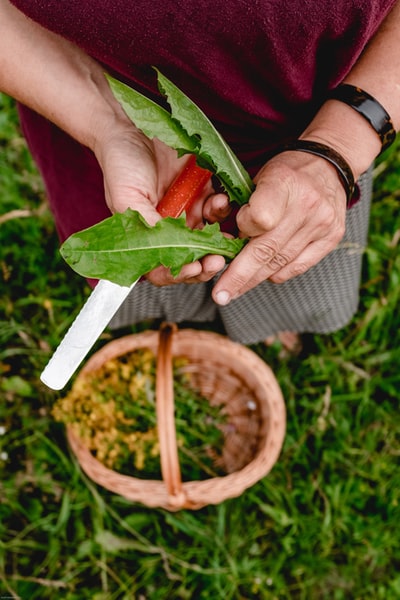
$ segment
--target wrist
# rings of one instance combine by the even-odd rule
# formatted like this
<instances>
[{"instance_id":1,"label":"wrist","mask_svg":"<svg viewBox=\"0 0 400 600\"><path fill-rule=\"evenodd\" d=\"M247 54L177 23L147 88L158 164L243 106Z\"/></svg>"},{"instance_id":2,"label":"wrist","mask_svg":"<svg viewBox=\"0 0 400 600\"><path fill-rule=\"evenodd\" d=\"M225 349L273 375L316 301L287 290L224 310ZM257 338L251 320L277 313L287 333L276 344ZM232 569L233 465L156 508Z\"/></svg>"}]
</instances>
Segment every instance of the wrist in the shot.
<instances>
[{"instance_id":1,"label":"wrist","mask_svg":"<svg viewBox=\"0 0 400 600\"><path fill-rule=\"evenodd\" d=\"M349 106L365 119L380 139L381 145L381 153L385 151L394 141L396 137L396 132L393 125L392 119L380 102L365 90L357 86L346 83L338 86L330 91L328 98L337 100Z\"/></svg>"},{"instance_id":2,"label":"wrist","mask_svg":"<svg viewBox=\"0 0 400 600\"><path fill-rule=\"evenodd\" d=\"M64 128L78 141L89 148L96 154L97 149L101 146L104 140L125 131L131 123L124 111L113 95L106 79L102 68L96 63L90 62L85 70L78 74L75 89L75 101L71 104L71 109ZM68 114L65 110L63 114Z\"/></svg>"},{"instance_id":3,"label":"wrist","mask_svg":"<svg viewBox=\"0 0 400 600\"><path fill-rule=\"evenodd\" d=\"M343 157L330 146L319 142L302 139L298 139L287 143L276 149L276 153L291 151L298 151L308 153L321 158L335 169L336 173L339 178L344 190L346 197L346 204L348 208L353 204L354 198L354 194L356 187L353 173L350 166Z\"/></svg>"},{"instance_id":4,"label":"wrist","mask_svg":"<svg viewBox=\"0 0 400 600\"><path fill-rule=\"evenodd\" d=\"M376 133L362 115L358 114L353 108L337 100L331 99L325 102L313 120L300 137L300 139L319 142L327 145L343 156L350 166L356 180L367 170L381 151L381 142Z\"/></svg>"}]
</instances>

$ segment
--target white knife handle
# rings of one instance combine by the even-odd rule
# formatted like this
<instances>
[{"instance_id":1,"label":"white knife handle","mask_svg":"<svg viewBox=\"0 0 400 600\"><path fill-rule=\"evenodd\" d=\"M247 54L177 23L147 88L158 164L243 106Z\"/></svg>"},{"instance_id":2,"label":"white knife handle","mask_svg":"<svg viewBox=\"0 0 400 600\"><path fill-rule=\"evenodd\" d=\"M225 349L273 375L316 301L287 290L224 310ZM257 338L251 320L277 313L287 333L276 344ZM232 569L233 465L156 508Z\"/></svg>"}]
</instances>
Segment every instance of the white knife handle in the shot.
<instances>
[{"instance_id":1,"label":"white knife handle","mask_svg":"<svg viewBox=\"0 0 400 600\"><path fill-rule=\"evenodd\" d=\"M136 281L130 286L121 286L106 280L100 280L85 303L39 378L43 383L52 389L59 390L64 387L87 354L106 327L115 313L138 281Z\"/></svg>"},{"instance_id":2,"label":"white knife handle","mask_svg":"<svg viewBox=\"0 0 400 600\"><path fill-rule=\"evenodd\" d=\"M54 390L59 390L64 387L121 305L137 282L128 287L118 285L102 279L91 294L42 373L41 381ZM211 176L211 172L196 165L196 156L190 155L183 169L174 181L158 205L157 208L161 215L177 217L195 201ZM188 193L188 183L190 183L190 190Z\"/></svg>"}]
</instances>

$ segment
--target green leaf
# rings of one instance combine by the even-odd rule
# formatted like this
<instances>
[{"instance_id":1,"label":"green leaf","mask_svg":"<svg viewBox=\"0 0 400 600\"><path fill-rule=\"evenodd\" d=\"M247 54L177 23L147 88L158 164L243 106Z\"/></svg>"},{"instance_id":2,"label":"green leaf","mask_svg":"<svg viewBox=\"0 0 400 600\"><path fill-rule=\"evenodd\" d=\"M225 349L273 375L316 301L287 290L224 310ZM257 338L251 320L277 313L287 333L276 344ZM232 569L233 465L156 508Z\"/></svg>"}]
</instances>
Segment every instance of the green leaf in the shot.
<instances>
[{"instance_id":1,"label":"green leaf","mask_svg":"<svg viewBox=\"0 0 400 600\"><path fill-rule=\"evenodd\" d=\"M184 93L157 70L159 89L164 94L171 108L171 114L166 110L140 93L110 76L106 75L113 93L122 106L129 117L141 131L150 138L156 137L171 147L177 150L179 155L191 153L196 155L201 166L211 171L219 180L231 200L243 205L247 202L254 188L251 178L239 160L211 122L196 104L189 99Z\"/></svg>"},{"instance_id":2,"label":"green leaf","mask_svg":"<svg viewBox=\"0 0 400 600\"><path fill-rule=\"evenodd\" d=\"M159 139L169 146L177 150L179 155L187 153L195 153L198 144L197 140L190 137L185 130L179 123L172 119L170 113L150 99L123 83L106 74L107 79L114 95L123 108L127 115L144 134L151 139L155 137Z\"/></svg>"},{"instance_id":3,"label":"green leaf","mask_svg":"<svg viewBox=\"0 0 400 600\"><path fill-rule=\"evenodd\" d=\"M196 153L200 159L199 163L213 172L218 178L231 199L241 205L247 203L254 188L254 185L249 175L229 146L207 117L196 104L168 79L157 70L160 91L166 96L171 108L171 115L187 132L190 137L197 137L199 141L199 148Z\"/></svg>"},{"instance_id":4,"label":"green leaf","mask_svg":"<svg viewBox=\"0 0 400 600\"><path fill-rule=\"evenodd\" d=\"M219 224L207 225L202 230L192 229L186 226L184 215L178 219L170 218L162 219L154 226L149 226L139 212L129 209L123 213L118 213L87 229L74 234L65 241L60 250L64 259L76 272L85 277L106 279L120 285L128 286L138 278L160 265L170 268L173 276L177 276L183 265L199 259L208 254L218 254L230 259L237 255L247 241L243 240L227 238L220 231Z\"/></svg>"},{"instance_id":5,"label":"green leaf","mask_svg":"<svg viewBox=\"0 0 400 600\"><path fill-rule=\"evenodd\" d=\"M218 224L208 225L202 230L192 230L186 226L184 216L180 219L163 219L154 227L150 227L139 214L128 209L123 215L117 214L90 228L72 235L61 247L61 255L75 271L86 277L107 279L121 285L128 285L161 264L170 268L174 276L178 275L183 265L201 258L208 254L219 254L232 259L244 245L245 241L228 239L221 233ZM151 138L156 137L177 151L178 155L195 154L200 165L214 173L223 185L231 200L243 204L248 201L253 189L251 178L224 140L201 110L169 80L157 71L160 90L166 97L171 109L171 113L140 93L110 76L106 75L113 93L129 117L144 134Z\"/></svg>"}]
</instances>

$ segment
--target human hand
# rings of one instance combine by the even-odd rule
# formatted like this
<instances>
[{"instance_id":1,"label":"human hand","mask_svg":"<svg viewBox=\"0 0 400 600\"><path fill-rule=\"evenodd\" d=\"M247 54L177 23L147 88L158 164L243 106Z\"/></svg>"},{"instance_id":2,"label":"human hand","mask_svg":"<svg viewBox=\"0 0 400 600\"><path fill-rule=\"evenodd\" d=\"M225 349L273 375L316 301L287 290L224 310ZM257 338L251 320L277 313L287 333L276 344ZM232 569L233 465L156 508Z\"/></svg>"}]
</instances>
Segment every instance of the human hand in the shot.
<instances>
[{"instance_id":1,"label":"human hand","mask_svg":"<svg viewBox=\"0 0 400 600\"><path fill-rule=\"evenodd\" d=\"M248 204L242 207L237 215L237 223L242 236L251 239L222 275L213 290L213 299L223 306L267 279L275 283L283 283L291 278L304 273L335 248L342 238L345 230L346 201L345 192L334 167L322 158L300 152L291 151L278 154L263 167L255 179L256 188Z\"/></svg>"},{"instance_id":2,"label":"human hand","mask_svg":"<svg viewBox=\"0 0 400 600\"><path fill-rule=\"evenodd\" d=\"M187 156L177 159L177 152L156 139L150 140L139 132L129 123L116 137L114 129L106 140L97 145L97 157L103 170L107 204L112 212L123 212L129 207L139 211L149 224L155 224L160 218L157 208L158 201L164 196L167 189L188 160ZM211 279L226 264L222 256L207 256L201 260L184 266L178 277L173 278L169 270L161 266L147 275L148 279L158 286L184 282L195 283ZM193 228L202 228L205 220L211 222L219 221L226 217L230 209L226 195L214 194L210 181L205 187L200 196L186 211L187 225Z\"/></svg>"}]
</instances>

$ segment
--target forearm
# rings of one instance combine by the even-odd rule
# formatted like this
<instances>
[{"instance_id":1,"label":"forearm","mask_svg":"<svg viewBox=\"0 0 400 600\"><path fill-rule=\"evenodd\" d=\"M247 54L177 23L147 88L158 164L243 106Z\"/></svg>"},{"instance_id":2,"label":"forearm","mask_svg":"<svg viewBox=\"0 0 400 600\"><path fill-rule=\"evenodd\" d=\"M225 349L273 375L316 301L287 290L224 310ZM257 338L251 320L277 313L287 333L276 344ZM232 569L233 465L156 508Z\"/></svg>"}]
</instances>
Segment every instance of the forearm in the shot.
<instances>
[{"instance_id":1,"label":"forearm","mask_svg":"<svg viewBox=\"0 0 400 600\"><path fill-rule=\"evenodd\" d=\"M360 58L343 82L359 87L366 91L379 101L389 114L396 130L400 130L400 65L396 57L400 56L400 3L398 1ZM366 120L353 109L345 104L336 100L328 100L321 108L317 115L303 133L302 138L318 141L328 144L341 153L351 166L356 179L369 167L381 150L380 138Z\"/></svg>"},{"instance_id":2,"label":"forearm","mask_svg":"<svg viewBox=\"0 0 400 600\"><path fill-rule=\"evenodd\" d=\"M124 122L126 117L119 105L114 99L105 80L101 66L67 41L46 30L27 18L5 0L0 0L0 90L15 98L49 119L83 144L93 149L96 143L96 136L101 135L102 127L113 123Z\"/></svg>"}]
</instances>

